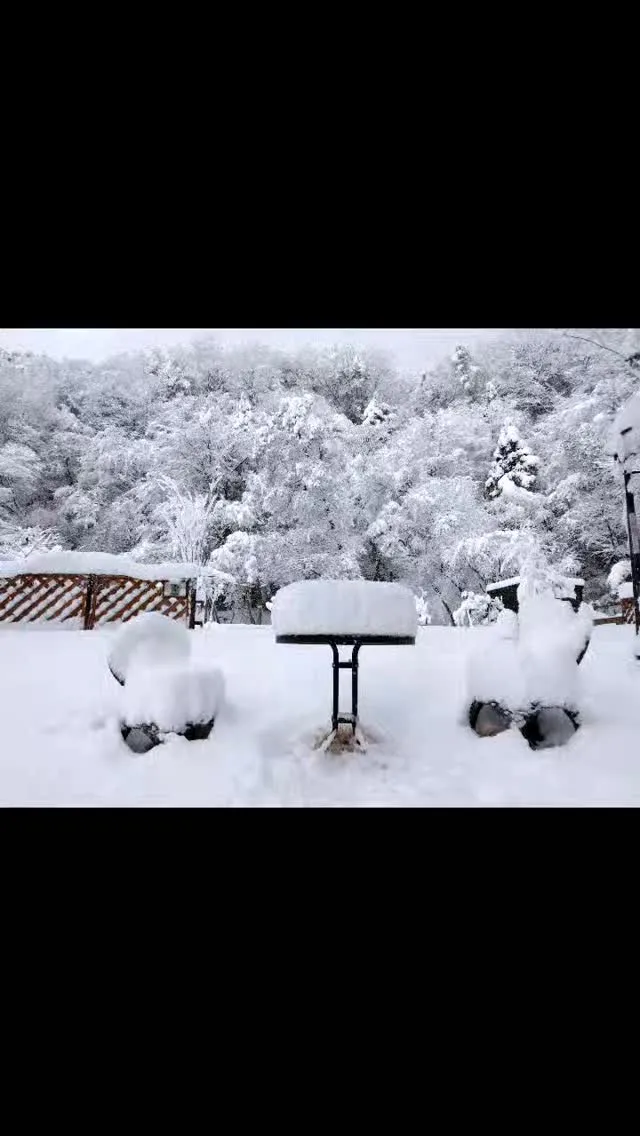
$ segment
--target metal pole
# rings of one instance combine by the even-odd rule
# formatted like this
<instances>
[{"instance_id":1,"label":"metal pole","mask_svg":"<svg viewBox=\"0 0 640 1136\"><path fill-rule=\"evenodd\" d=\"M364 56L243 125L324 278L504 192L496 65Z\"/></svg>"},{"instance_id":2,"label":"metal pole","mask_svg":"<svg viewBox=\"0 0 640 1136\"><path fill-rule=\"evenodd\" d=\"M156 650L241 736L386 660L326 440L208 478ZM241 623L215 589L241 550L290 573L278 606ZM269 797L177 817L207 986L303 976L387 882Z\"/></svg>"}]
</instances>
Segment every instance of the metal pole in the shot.
<instances>
[{"instance_id":1,"label":"metal pole","mask_svg":"<svg viewBox=\"0 0 640 1136\"><path fill-rule=\"evenodd\" d=\"M335 732L338 728L339 706L339 671L340 667L339 652L338 648L334 642L330 644L333 656L333 695L332 718L332 728Z\"/></svg>"},{"instance_id":2,"label":"metal pole","mask_svg":"<svg viewBox=\"0 0 640 1136\"><path fill-rule=\"evenodd\" d=\"M354 736L356 732L358 712L358 657L361 644L357 642L354 646L352 654L352 714L353 718L352 727Z\"/></svg>"},{"instance_id":3,"label":"metal pole","mask_svg":"<svg viewBox=\"0 0 640 1136\"><path fill-rule=\"evenodd\" d=\"M627 461L633 457L638 457L637 451L627 452L627 440L634 443L633 427L628 427L621 431L622 444L620 454L616 455L622 466L625 491L625 498L633 595L636 637L640 634L640 533L638 527L638 520L635 508L635 495L630 488L630 482L632 474L640 475L640 471L631 471L626 468Z\"/></svg>"},{"instance_id":4,"label":"metal pole","mask_svg":"<svg viewBox=\"0 0 640 1136\"><path fill-rule=\"evenodd\" d=\"M624 475L629 544L634 606L635 629L636 635L640 635L640 533L638 527L638 520L635 508L635 496L629 489L630 474L625 471Z\"/></svg>"}]
</instances>

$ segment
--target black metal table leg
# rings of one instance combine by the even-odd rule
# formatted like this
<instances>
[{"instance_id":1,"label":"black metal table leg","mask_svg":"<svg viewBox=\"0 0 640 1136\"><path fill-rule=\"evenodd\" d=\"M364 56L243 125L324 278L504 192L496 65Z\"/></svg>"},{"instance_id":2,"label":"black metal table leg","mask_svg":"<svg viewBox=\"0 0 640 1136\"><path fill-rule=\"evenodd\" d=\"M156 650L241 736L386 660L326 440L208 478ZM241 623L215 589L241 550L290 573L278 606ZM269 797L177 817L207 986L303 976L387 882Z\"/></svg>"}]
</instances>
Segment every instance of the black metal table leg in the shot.
<instances>
[{"instance_id":1,"label":"black metal table leg","mask_svg":"<svg viewBox=\"0 0 640 1136\"><path fill-rule=\"evenodd\" d=\"M331 647L333 663L332 688L332 735L336 732L341 723L350 724L355 736L358 728L359 694L358 688L359 652L361 647L374 645L385 646L415 645L415 636L364 635L340 634L336 632L328 634L302 634L276 635L276 642L280 644L302 645L327 645ZM342 668L352 670L351 699L351 714L340 715L339 703L340 693L340 679L339 672ZM340 661L339 646L352 646L352 655L350 661Z\"/></svg>"},{"instance_id":2,"label":"black metal table leg","mask_svg":"<svg viewBox=\"0 0 640 1136\"><path fill-rule=\"evenodd\" d=\"M358 669L359 665L358 658L361 643L355 643L352 654L352 715L353 721L352 723L354 735L356 731L358 712Z\"/></svg>"},{"instance_id":3,"label":"black metal table leg","mask_svg":"<svg viewBox=\"0 0 640 1136\"><path fill-rule=\"evenodd\" d=\"M334 643L330 644L332 650L333 660L333 696L332 719L332 728L335 732L338 728L339 710L339 673L340 663L338 646Z\"/></svg>"},{"instance_id":4,"label":"black metal table leg","mask_svg":"<svg viewBox=\"0 0 640 1136\"><path fill-rule=\"evenodd\" d=\"M351 724L354 735L357 727L358 703L358 657L361 643L354 643L351 660L347 661L340 661L338 646L334 643L330 643L333 657L333 687L332 730L336 731L340 722ZM350 669L352 673L352 706L351 715L341 717L339 710L339 673L340 669Z\"/></svg>"}]
</instances>

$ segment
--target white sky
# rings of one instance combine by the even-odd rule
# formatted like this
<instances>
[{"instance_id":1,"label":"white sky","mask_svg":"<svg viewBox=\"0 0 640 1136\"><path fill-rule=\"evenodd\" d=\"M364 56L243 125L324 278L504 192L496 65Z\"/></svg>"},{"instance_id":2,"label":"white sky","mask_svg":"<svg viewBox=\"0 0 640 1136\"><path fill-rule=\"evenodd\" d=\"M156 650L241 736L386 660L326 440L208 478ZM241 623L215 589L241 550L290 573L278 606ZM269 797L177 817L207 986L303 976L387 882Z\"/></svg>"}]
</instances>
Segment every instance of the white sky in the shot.
<instances>
[{"instance_id":1,"label":"white sky","mask_svg":"<svg viewBox=\"0 0 640 1136\"><path fill-rule=\"evenodd\" d=\"M213 336L223 343L258 342L286 348L309 343L351 343L362 346L381 347L391 352L400 366L415 370L434 362L451 351L458 342L470 344L494 335L504 329L388 329L382 328L352 329L338 328L280 329L266 328L236 329L162 328L158 329L62 328L58 329L0 329L0 346L15 349L26 349L59 357L78 357L99 360L111 354L159 345L186 343L205 336Z\"/></svg>"}]
</instances>

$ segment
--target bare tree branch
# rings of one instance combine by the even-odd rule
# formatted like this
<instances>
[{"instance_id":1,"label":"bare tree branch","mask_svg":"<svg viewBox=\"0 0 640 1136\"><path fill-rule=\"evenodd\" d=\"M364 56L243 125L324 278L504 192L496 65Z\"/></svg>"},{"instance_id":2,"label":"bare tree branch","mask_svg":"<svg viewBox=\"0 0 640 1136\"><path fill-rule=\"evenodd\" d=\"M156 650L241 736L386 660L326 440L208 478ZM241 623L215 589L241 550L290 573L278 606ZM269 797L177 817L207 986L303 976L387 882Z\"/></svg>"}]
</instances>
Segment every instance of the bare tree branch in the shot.
<instances>
[{"instance_id":1,"label":"bare tree branch","mask_svg":"<svg viewBox=\"0 0 640 1136\"><path fill-rule=\"evenodd\" d=\"M590 338L577 335L566 332L562 332L563 337L581 341L598 347L603 350L613 354L620 358L633 370L635 370L634 363L636 355L626 356L622 353L610 347Z\"/></svg>"}]
</instances>

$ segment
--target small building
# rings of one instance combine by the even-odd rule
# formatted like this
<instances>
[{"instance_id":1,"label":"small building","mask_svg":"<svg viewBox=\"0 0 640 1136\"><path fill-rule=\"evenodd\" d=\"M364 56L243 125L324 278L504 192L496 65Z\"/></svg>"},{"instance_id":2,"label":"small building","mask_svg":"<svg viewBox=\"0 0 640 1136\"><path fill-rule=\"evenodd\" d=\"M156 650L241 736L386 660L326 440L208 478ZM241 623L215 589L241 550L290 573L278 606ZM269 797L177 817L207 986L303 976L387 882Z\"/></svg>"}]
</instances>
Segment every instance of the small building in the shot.
<instances>
[{"instance_id":1,"label":"small building","mask_svg":"<svg viewBox=\"0 0 640 1136\"><path fill-rule=\"evenodd\" d=\"M500 599L507 610L518 613L518 589L521 579L519 575L508 579L487 585L486 592L493 598ZM554 592L558 598L571 603L574 611L578 611L583 601L583 595L585 583L582 578L564 578L561 587L554 587Z\"/></svg>"}]
</instances>

